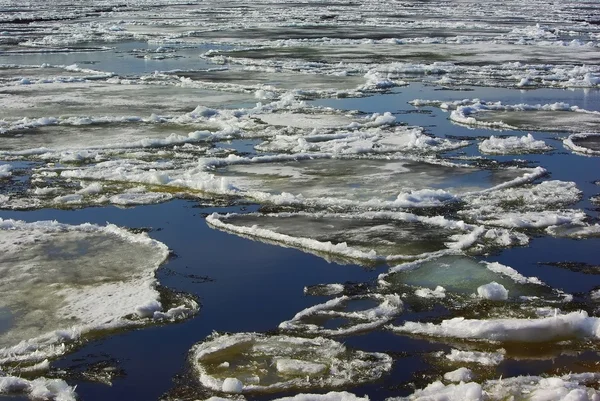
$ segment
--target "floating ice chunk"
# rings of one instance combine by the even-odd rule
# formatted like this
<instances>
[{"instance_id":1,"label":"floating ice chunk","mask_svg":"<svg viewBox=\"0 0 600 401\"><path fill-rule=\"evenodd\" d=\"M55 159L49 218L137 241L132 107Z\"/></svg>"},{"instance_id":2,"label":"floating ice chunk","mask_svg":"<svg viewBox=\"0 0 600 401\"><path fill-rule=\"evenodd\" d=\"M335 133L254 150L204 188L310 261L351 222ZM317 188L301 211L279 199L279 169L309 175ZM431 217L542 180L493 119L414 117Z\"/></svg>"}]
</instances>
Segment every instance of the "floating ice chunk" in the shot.
<instances>
[{"instance_id":1,"label":"floating ice chunk","mask_svg":"<svg viewBox=\"0 0 600 401\"><path fill-rule=\"evenodd\" d=\"M508 300L508 291L503 285L496 282L491 282L491 283L480 286L477 289L478 297L486 299L495 301Z\"/></svg>"},{"instance_id":2,"label":"floating ice chunk","mask_svg":"<svg viewBox=\"0 0 600 401\"><path fill-rule=\"evenodd\" d=\"M359 397L351 393L347 392L330 392L325 394L298 394L294 396L279 398L272 401L369 401L369 396Z\"/></svg>"},{"instance_id":3,"label":"floating ice chunk","mask_svg":"<svg viewBox=\"0 0 600 401\"><path fill-rule=\"evenodd\" d=\"M582 133L578 134L572 134L567 138L562 141L565 147L574 151L574 152L586 155L600 155L600 133Z\"/></svg>"},{"instance_id":4,"label":"floating ice chunk","mask_svg":"<svg viewBox=\"0 0 600 401\"><path fill-rule=\"evenodd\" d=\"M539 296L552 294L550 288L545 286L539 279L525 277L512 268L495 263L479 262L464 256L444 256L440 257L432 257L422 260L401 264L391 268L389 273L381 274L378 279L380 285L388 289L396 288L396 292L400 292L402 287L407 285L421 288L444 287L444 294L455 293L470 296L478 286L482 286L493 281L500 283L514 295L535 295Z\"/></svg>"},{"instance_id":5,"label":"floating ice chunk","mask_svg":"<svg viewBox=\"0 0 600 401\"><path fill-rule=\"evenodd\" d=\"M161 310L162 306L160 302L156 300L151 300L151 301L145 304L137 306L135 309L135 312L139 317L144 318L153 317L154 313Z\"/></svg>"},{"instance_id":6,"label":"floating ice chunk","mask_svg":"<svg viewBox=\"0 0 600 401\"><path fill-rule=\"evenodd\" d=\"M492 135L490 138L483 141L478 145L481 152L491 154L517 154L543 152L553 149L550 146L546 145L544 141L540 140L535 140L531 134L527 134L526 136L518 137L498 138Z\"/></svg>"},{"instance_id":7,"label":"floating ice chunk","mask_svg":"<svg viewBox=\"0 0 600 401\"><path fill-rule=\"evenodd\" d=\"M77 397L74 388L69 386L65 381L58 379L47 379L42 377L30 381L23 378L11 376L0 376L0 394L13 394L17 393L26 394L31 400L37 400L76 401Z\"/></svg>"},{"instance_id":8,"label":"floating ice chunk","mask_svg":"<svg viewBox=\"0 0 600 401\"><path fill-rule=\"evenodd\" d=\"M569 225L553 226L547 227L545 231L549 234L555 236L559 237L580 238L584 238L595 237L600 236L600 224L576 224L574 225Z\"/></svg>"},{"instance_id":9,"label":"floating ice chunk","mask_svg":"<svg viewBox=\"0 0 600 401\"><path fill-rule=\"evenodd\" d=\"M137 188L133 188L121 194L114 195L109 198L109 202L116 205L126 206L158 203L167 201L173 198L173 195L169 193L153 192L148 192L144 187L139 187Z\"/></svg>"},{"instance_id":10,"label":"floating ice chunk","mask_svg":"<svg viewBox=\"0 0 600 401\"><path fill-rule=\"evenodd\" d=\"M401 212L325 213L312 213L298 212L275 214L233 214L223 215L213 214L207 217L207 222L210 226L238 234L256 237L315 252L336 255L345 258L373 262L412 259L435 254L452 253L456 250L470 247L485 231L459 221L448 220L440 216L434 217L427 217ZM475 238L465 242L463 236L474 232Z\"/></svg>"},{"instance_id":11,"label":"floating ice chunk","mask_svg":"<svg viewBox=\"0 0 600 401\"><path fill-rule=\"evenodd\" d=\"M10 177L12 174L11 169L12 171L12 166L9 164L3 164L1 165L0 166L0 179Z\"/></svg>"},{"instance_id":12,"label":"floating ice chunk","mask_svg":"<svg viewBox=\"0 0 600 401\"><path fill-rule=\"evenodd\" d=\"M482 181L480 168L450 163L446 161L422 160L413 160L406 158L336 158L330 153L303 153L288 155L264 156L251 158L233 157L208 162L206 168L217 167L214 174L227 177L231 184L249 197L261 202L302 206L379 209L444 206L451 202L459 201L462 196L471 196L517 186L530 182L546 174L546 170L540 167L530 168L491 169Z\"/></svg>"},{"instance_id":13,"label":"floating ice chunk","mask_svg":"<svg viewBox=\"0 0 600 401\"><path fill-rule=\"evenodd\" d=\"M578 224L583 222L586 218L585 213L580 210L574 210L564 209L564 206L577 202L582 194L574 182L552 180L533 185L526 185L502 189L495 192L468 195L464 198L471 206L459 212L460 215L466 216L483 224L511 228L543 228L551 225Z\"/></svg>"},{"instance_id":14,"label":"floating ice chunk","mask_svg":"<svg viewBox=\"0 0 600 401\"><path fill-rule=\"evenodd\" d=\"M468 382L472 380L474 375L470 369L462 367L452 371L444 374L444 379L448 381L455 382Z\"/></svg>"},{"instance_id":15,"label":"floating ice chunk","mask_svg":"<svg viewBox=\"0 0 600 401\"><path fill-rule=\"evenodd\" d=\"M480 219L484 224L510 228L545 228L550 226L563 225L582 225L587 216L582 210L569 210L553 211L549 210L538 212L533 211L525 212L511 212L503 213L502 216L492 216Z\"/></svg>"},{"instance_id":16,"label":"floating ice chunk","mask_svg":"<svg viewBox=\"0 0 600 401\"><path fill-rule=\"evenodd\" d=\"M82 184L82 188L76 192L78 193L76 194L87 195L92 195L101 193L103 189L103 185L99 183L92 183L86 186L85 187L83 182Z\"/></svg>"},{"instance_id":17,"label":"floating ice chunk","mask_svg":"<svg viewBox=\"0 0 600 401\"><path fill-rule=\"evenodd\" d=\"M304 293L310 295L326 296L337 295L341 294L345 288L343 284L334 283L336 284L326 284L304 287Z\"/></svg>"},{"instance_id":18,"label":"floating ice chunk","mask_svg":"<svg viewBox=\"0 0 600 401\"><path fill-rule=\"evenodd\" d=\"M596 125L600 119L600 113L591 110L587 110L561 102L545 104L504 104L500 102L486 102L479 99L465 99L452 102L445 102L438 100L427 100L417 99L410 102L416 106L435 106L444 109L451 110L450 119L456 123L496 129L559 131L572 131ZM521 152L525 150L538 152L548 150L545 145L526 136L521 138L511 138L504 140L497 138L491 138L480 145L480 150L487 153L510 153ZM538 85L529 78L519 78L521 86Z\"/></svg>"},{"instance_id":19,"label":"floating ice chunk","mask_svg":"<svg viewBox=\"0 0 600 401\"><path fill-rule=\"evenodd\" d=\"M474 382L444 385L440 382L435 382L407 397L395 398L388 398L387 401L428 401L433 400L456 401L500 401L504 400L525 401L594 401L600 397L600 392L592 386L599 379L597 374L589 373L587 374L574 374L557 377L520 376L495 380L488 380L480 384Z\"/></svg>"},{"instance_id":20,"label":"floating ice chunk","mask_svg":"<svg viewBox=\"0 0 600 401\"><path fill-rule=\"evenodd\" d=\"M230 335L214 335L205 341L194 346L190 353L191 362L199 377L200 382L207 388L217 391L223 390L225 380L229 379L238 380L242 385L242 393L271 392L295 389L300 390L348 386L375 380L391 369L392 360L388 355L380 353L370 353L350 350L340 343L320 337L310 339L285 336L270 336L254 333L239 333ZM225 361L230 362L230 368L225 370L219 367Z\"/></svg>"},{"instance_id":21,"label":"floating ice chunk","mask_svg":"<svg viewBox=\"0 0 600 401\"><path fill-rule=\"evenodd\" d=\"M347 392L336 392L332 391L325 394L317 394L301 393L294 396L284 397L275 399L272 401L369 401L369 396L359 397L351 393ZM231 401L231 399L218 397L214 396L204 401Z\"/></svg>"},{"instance_id":22,"label":"floating ice chunk","mask_svg":"<svg viewBox=\"0 0 600 401\"><path fill-rule=\"evenodd\" d=\"M511 267L501 264L497 262L485 262L484 260L483 264L485 264L487 268L493 272L501 274L510 278L514 281L518 283L525 284L527 283L539 285L545 285L539 278L535 277L526 277L521 274L517 271Z\"/></svg>"},{"instance_id":23,"label":"floating ice chunk","mask_svg":"<svg viewBox=\"0 0 600 401\"><path fill-rule=\"evenodd\" d=\"M4 295L0 307L12 314L11 326L0 335L0 363L19 362L27 364L63 354L69 344L90 332L147 324L147 320L131 317L141 305L149 305L159 301L160 296L156 288L155 270L169 256L167 247L143 234L134 234L112 225L104 227L88 224L73 226L52 222L27 223L11 220L0 220L0 246L1 250L0 267L8 277L0 283L0 289ZM185 305L189 311L197 310L197 304L191 302Z\"/></svg>"},{"instance_id":24,"label":"floating ice chunk","mask_svg":"<svg viewBox=\"0 0 600 401\"><path fill-rule=\"evenodd\" d=\"M410 396L405 398L389 398L385 401L428 401L432 400L455 401L483 401L483 391L481 385L473 382L454 384L445 385L441 382L437 381L420 390L418 390Z\"/></svg>"},{"instance_id":25,"label":"floating ice chunk","mask_svg":"<svg viewBox=\"0 0 600 401\"><path fill-rule=\"evenodd\" d=\"M504 341L535 342L556 341L571 338L600 338L600 319L595 317L589 317L585 311L580 311L548 318L534 319L522 319L514 318L481 320L458 318L445 320L440 324L408 322L401 326L391 327L393 331L400 333L409 333L426 335L438 337L451 337L477 340Z\"/></svg>"},{"instance_id":26,"label":"floating ice chunk","mask_svg":"<svg viewBox=\"0 0 600 401\"><path fill-rule=\"evenodd\" d=\"M469 351L465 351L454 349L452 349L450 353L444 356L449 360L453 362L470 363L474 363L486 366L494 366L500 364L504 359L505 350L501 349L494 353L489 352Z\"/></svg>"},{"instance_id":27,"label":"floating ice chunk","mask_svg":"<svg viewBox=\"0 0 600 401\"><path fill-rule=\"evenodd\" d=\"M415 295L422 298L445 298L446 296L446 292L445 288L441 286L437 286L434 290L432 290L428 288L422 288L418 289L415 291Z\"/></svg>"},{"instance_id":28,"label":"floating ice chunk","mask_svg":"<svg viewBox=\"0 0 600 401\"><path fill-rule=\"evenodd\" d=\"M242 393L244 387L243 383L239 380L235 378L226 378L223 382L221 390L224 392L229 393L237 394Z\"/></svg>"},{"instance_id":29,"label":"floating ice chunk","mask_svg":"<svg viewBox=\"0 0 600 401\"><path fill-rule=\"evenodd\" d=\"M59 204L79 204L83 201L83 196L80 194L67 194L69 195L64 195L55 197L53 200L54 203Z\"/></svg>"},{"instance_id":30,"label":"floating ice chunk","mask_svg":"<svg viewBox=\"0 0 600 401\"><path fill-rule=\"evenodd\" d=\"M370 330L383 325L401 313L403 306L402 302L397 294L383 295L379 294L366 294L368 295L345 296L339 297L318 305L306 309L296 314L291 320L283 322L279 325L280 330L289 331L295 331L328 336L343 335ZM346 323L336 328L325 328L326 322L331 319L338 320L344 320ZM356 304L361 305L366 304L363 310L351 305Z\"/></svg>"}]
</instances>

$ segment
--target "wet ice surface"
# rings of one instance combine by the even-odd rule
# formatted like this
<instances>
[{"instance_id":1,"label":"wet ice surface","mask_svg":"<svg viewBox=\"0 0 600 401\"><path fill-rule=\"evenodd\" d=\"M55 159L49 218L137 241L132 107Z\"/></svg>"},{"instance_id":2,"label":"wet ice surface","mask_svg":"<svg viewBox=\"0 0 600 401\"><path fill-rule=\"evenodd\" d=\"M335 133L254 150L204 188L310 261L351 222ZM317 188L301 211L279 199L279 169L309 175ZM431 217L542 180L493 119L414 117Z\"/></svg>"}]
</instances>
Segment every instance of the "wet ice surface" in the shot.
<instances>
[{"instance_id":1,"label":"wet ice surface","mask_svg":"<svg viewBox=\"0 0 600 401\"><path fill-rule=\"evenodd\" d=\"M0 335L0 359L10 371L12 363L27 364L63 354L70 342L78 341L89 332L141 325L149 323L139 318L174 319L193 314L197 306L194 301L185 302L170 312L163 308L153 273L169 254L165 245L142 234L133 234L114 226L100 227L89 224L76 226L64 225L54 222L25 223L21 221L3 220L0 239L3 250L2 262L3 292L2 309L11 317Z\"/></svg>"},{"instance_id":2,"label":"wet ice surface","mask_svg":"<svg viewBox=\"0 0 600 401\"><path fill-rule=\"evenodd\" d=\"M598 361L598 237L598 114L600 110L598 55L600 32L593 2L467 3L407 2L391 9L388 2L254 2L173 4L145 0L135 3L21 4L0 0L0 204L2 217L29 221L3 231L4 288L0 300L0 392L19 392L30 398L72 399L74 385L81 399L216 399L240 392L248 399L337 400L445 397L449 399L501 399L529 394L531 399L593 399ZM204 303L201 313L179 325L161 325L193 315L195 294ZM151 238L119 228L117 237L106 222L148 231ZM143 330L121 332L121 328L153 324ZM162 268L168 247L174 252Z\"/></svg>"}]
</instances>

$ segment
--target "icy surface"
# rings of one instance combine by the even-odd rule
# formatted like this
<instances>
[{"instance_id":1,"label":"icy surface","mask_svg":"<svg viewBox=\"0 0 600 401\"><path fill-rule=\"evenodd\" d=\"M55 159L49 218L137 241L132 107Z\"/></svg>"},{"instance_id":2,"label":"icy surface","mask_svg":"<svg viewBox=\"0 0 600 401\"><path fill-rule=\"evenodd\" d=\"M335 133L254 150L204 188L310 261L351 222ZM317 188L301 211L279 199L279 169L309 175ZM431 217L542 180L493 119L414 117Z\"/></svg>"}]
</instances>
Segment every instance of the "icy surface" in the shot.
<instances>
[{"instance_id":1,"label":"icy surface","mask_svg":"<svg viewBox=\"0 0 600 401\"><path fill-rule=\"evenodd\" d=\"M482 365L487 366L492 366L500 364L504 359L504 352L497 352L493 353L489 352L469 351L465 351L454 349L448 354L444 356L448 359L453 362L466 363L473 363Z\"/></svg>"},{"instance_id":2,"label":"icy surface","mask_svg":"<svg viewBox=\"0 0 600 401\"><path fill-rule=\"evenodd\" d=\"M168 255L168 248L163 244L151 239L145 234L133 234L124 229L111 225L104 227L89 224L71 226L49 221L32 223L3 219L0 223L0 245L2 249L1 269L5 278L2 282L3 295L1 308L12 314L11 326L0 334L0 362L37 361L64 353L68 344L89 332L144 324L144 320L134 317L152 318L154 313L162 310L154 272ZM187 305L182 315L193 313L193 305Z\"/></svg>"},{"instance_id":3,"label":"icy surface","mask_svg":"<svg viewBox=\"0 0 600 401\"><path fill-rule=\"evenodd\" d=\"M141 224L146 209L167 210L176 203L116 211L109 205L130 208L184 198L203 203L212 227L277 246L295 247L345 265L339 274L311 270L312 266L273 288L274 292L293 284L310 297L278 299L276 310L253 309L260 317L242 316L249 289L270 287L270 276L234 274L232 280L219 280L217 291L197 289L208 302L219 301L218 316L202 323L202 330L260 330L270 334L232 334L207 340L234 338L236 344L191 362L206 369L204 386L190 400L224 392L237 399L245 392L286 390L287 400L361 400L351 393L293 394L308 388L322 393L377 379L391 367L389 358L345 350L336 355L329 340L278 336L272 331L285 318L280 330L303 336L347 336L349 343L370 350L393 349L395 359L417 361L402 365L402 374L355 391L375 399L392 397L420 379L438 380L446 371L466 365L477 373L478 384L466 369L445 373L455 385L432 384L409 399L595 400L597 376L506 378L516 371L540 375L590 368L597 371L598 296L592 275L537 267L543 254L549 263L581 259L595 267L594 246L600 234L595 156L599 154L600 31L595 1L391 2L293 1L83 1L21 2L0 0L0 207L46 218L114 214ZM186 317L196 308L189 300L168 310L158 295L154 274L167 249L110 225L44 228L38 222L20 226L4 233L4 304L0 304L0 379L60 374L50 361L104 330ZM12 389L37 399L62 397L42 382L38 394L21 378ZM406 338L389 345L379 326L397 317ZM444 370L419 372L421 361L432 352L443 360ZM231 303L212 296L231 282L238 283ZM165 389L162 375L145 384L152 399ZM240 241L252 249L274 249L213 232L224 243ZM150 377L162 370L162 363L143 365ZM172 338L149 332L169 351ZM214 206L231 205L238 214L226 215ZM134 393L135 371L122 388ZM193 238L202 257L206 238ZM507 352L496 351L487 341L500 341ZM244 253L240 270L256 260ZM166 228L160 238L180 240ZM299 343L297 353L281 343ZM279 257L281 251L264 253L264 258ZM85 399L93 386L80 386ZM458 349L439 351L442 342ZM184 276L171 277L185 288ZM321 282L346 284L309 286Z\"/></svg>"},{"instance_id":4,"label":"icy surface","mask_svg":"<svg viewBox=\"0 0 600 401\"><path fill-rule=\"evenodd\" d=\"M330 213L298 213L266 214L246 214L212 215L207 217L208 225L245 236L256 237L323 254L337 255L343 258L354 259L370 262L393 261L454 252L458 249L468 248L485 235L485 231L460 221L449 220L439 217L430 218L402 212L367 212L354 214Z\"/></svg>"},{"instance_id":5,"label":"icy surface","mask_svg":"<svg viewBox=\"0 0 600 401\"><path fill-rule=\"evenodd\" d=\"M400 288L405 285L437 289L432 292L419 293L418 296L439 297L450 292L458 294L469 295L478 293L481 286L484 295L497 295L487 287L490 282L496 282L497 286L501 286L510 292L511 296L532 295L550 295L550 289L544 286L539 279L532 277L528 278L521 275L510 267L497 264L489 264L478 262L470 258L462 256L444 256L437 258L430 258L422 261L410 262L396 266L388 273L379 275L380 285L386 288ZM436 288L438 286L443 287L443 291Z\"/></svg>"},{"instance_id":6,"label":"icy surface","mask_svg":"<svg viewBox=\"0 0 600 401\"><path fill-rule=\"evenodd\" d=\"M504 400L509 399L517 401L572 401L596 400L600 395L591 385L597 378L597 374L589 373L587 374L574 374L556 377L521 376L494 380L487 380L481 384L472 382L445 385L439 381L435 382L405 398L388 398L388 401L423 401L434 400L463 401Z\"/></svg>"},{"instance_id":7,"label":"icy surface","mask_svg":"<svg viewBox=\"0 0 600 401\"><path fill-rule=\"evenodd\" d=\"M497 138L493 136L483 141L479 144L479 148L483 153L492 154L515 154L526 153L541 152L551 150L552 148L546 145L544 141L540 140L535 140L531 134L526 135L528 136L519 137Z\"/></svg>"},{"instance_id":8,"label":"icy surface","mask_svg":"<svg viewBox=\"0 0 600 401\"><path fill-rule=\"evenodd\" d=\"M564 146L578 153L590 155L600 155L600 134L596 133L585 133L581 134L575 134L571 135L563 141Z\"/></svg>"},{"instance_id":9,"label":"icy surface","mask_svg":"<svg viewBox=\"0 0 600 401\"><path fill-rule=\"evenodd\" d=\"M284 336L267 336L255 333L239 333L230 335L216 335L193 347L190 357L201 383L207 388L218 391L250 393L263 392L271 392L295 389L299 390L348 386L375 380L391 368L391 358L385 354L349 350L342 344L328 339L317 337L312 339ZM227 366L221 366L224 361L228 362ZM242 385L241 389L238 380Z\"/></svg>"},{"instance_id":10,"label":"icy surface","mask_svg":"<svg viewBox=\"0 0 600 401\"><path fill-rule=\"evenodd\" d=\"M508 290L501 284L495 282L491 282L491 283L483 285L477 288L477 292L479 297L490 300L495 301L508 300Z\"/></svg>"},{"instance_id":11,"label":"icy surface","mask_svg":"<svg viewBox=\"0 0 600 401\"><path fill-rule=\"evenodd\" d=\"M444 374L444 379L453 382L470 382L473 378L473 374L471 370L467 368L462 367L452 371Z\"/></svg>"},{"instance_id":12,"label":"icy surface","mask_svg":"<svg viewBox=\"0 0 600 401\"><path fill-rule=\"evenodd\" d=\"M445 320L440 324L408 322L401 326L392 327L395 332L427 335L435 337L451 337L478 340L498 341L541 342L577 338L591 338L596 339L600 337L600 323L598 318L588 316L587 312L581 311L557 316L538 319L498 319L480 320L460 318Z\"/></svg>"},{"instance_id":13,"label":"icy surface","mask_svg":"<svg viewBox=\"0 0 600 401\"><path fill-rule=\"evenodd\" d=\"M25 393L31 400L38 400L75 401L77 398L74 388L69 386L66 382L60 379L50 379L40 378L32 380L28 380L23 378L12 376L2 376L0 379L0 394L6 394Z\"/></svg>"},{"instance_id":14,"label":"icy surface","mask_svg":"<svg viewBox=\"0 0 600 401\"><path fill-rule=\"evenodd\" d=\"M279 329L285 331L308 333L325 336L346 335L373 329L383 325L401 313L403 305L398 294L383 295L377 294L367 294L369 295L345 296L339 297L318 305L306 309L296 314L291 320L283 322L279 325ZM328 328L327 322L332 319L348 322L335 328ZM362 303L366 303L364 307L359 307ZM371 307L371 303L376 304Z\"/></svg>"}]
</instances>

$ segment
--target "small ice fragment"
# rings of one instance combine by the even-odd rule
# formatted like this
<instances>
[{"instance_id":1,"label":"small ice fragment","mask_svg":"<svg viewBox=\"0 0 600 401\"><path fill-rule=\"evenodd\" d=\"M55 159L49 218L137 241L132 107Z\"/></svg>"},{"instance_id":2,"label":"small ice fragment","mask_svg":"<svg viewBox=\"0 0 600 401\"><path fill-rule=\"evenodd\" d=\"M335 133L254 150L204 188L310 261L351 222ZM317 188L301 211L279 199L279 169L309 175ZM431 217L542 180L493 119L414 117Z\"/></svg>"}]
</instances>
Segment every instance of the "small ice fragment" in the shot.
<instances>
[{"instance_id":1,"label":"small ice fragment","mask_svg":"<svg viewBox=\"0 0 600 401\"><path fill-rule=\"evenodd\" d=\"M483 285L477 288L477 292L480 298L488 299L493 301L508 300L508 291L503 285L496 282L491 282L491 283Z\"/></svg>"},{"instance_id":2,"label":"small ice fragment","mask_svg":"<svg viewBox=\"0 0 600 401\"><path fill-rule=\"evenodd\" d=\"M243 389L243 383L239 380L235 378L227 378L223 381L222 390L223 392L237 394L241 393Z\"/></svg>"},{"instance_id":3,"label":"small ice fragment","mask_svg":"<svg viewBox=\"0 0 600 401\"><path fill-rule=\"evenodd\" d=\"M137 307L136 308L135 312L139 317L144 318L152 317L155 314L153 313L162 310L162 306L159 301L153 300L148 303Z\"/></svg>"},{"instance_id":4,"label":"small ice fragment","mask_svg":"<svg viewBox=\"0 0 600 401\"><path fill-rule=\"evenodd\" d=\"M276 367L278 372L286 374L290 374L297 375L301 374L304 375L308 374L313 375L321 373L327 370L327 366L320 363L316 363L295 359L283 358L276 361Z\"/></svg>"},{"instance_id":5,"label":"small ice fragment","mask_svg":"<svg viewBox=\"0 0 600 401\"><path fill-rule=\"evenodd\" d=\"M470 382L473 378L473 374L471 370L464 367L462 367L452 371L444 374L444 379L453 382Z\"/></svg>"},{"instance_id":6,"label":"small ice fragment","mask_svg":"<svg viewBox=\"0 0 600 401\"><path fill-rule=\"evenodd\" d=\"M445 298L446 294L446 292L445 288L441 286L437 286L434 290L432 290L428 288L424 288L418 289L415 291L415 295L419 297L426 298Z\"/></svg>"}]
</instances>

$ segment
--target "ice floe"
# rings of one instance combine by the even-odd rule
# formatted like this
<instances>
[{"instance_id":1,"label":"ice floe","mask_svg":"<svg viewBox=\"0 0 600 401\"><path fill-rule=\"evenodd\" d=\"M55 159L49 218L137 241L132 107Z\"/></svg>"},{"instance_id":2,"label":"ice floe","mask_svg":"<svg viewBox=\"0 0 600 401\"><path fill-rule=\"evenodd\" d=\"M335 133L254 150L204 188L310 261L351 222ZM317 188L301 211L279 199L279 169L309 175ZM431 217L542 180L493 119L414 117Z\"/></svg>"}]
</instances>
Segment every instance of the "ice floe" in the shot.
<instances>
[{"instance_id":1,"label":"ice floe","mask_svg":"<svg viewBox=\"0 0 600 401\"><path fill-rule=\"evenodd\" d=\"M553 149L550 146L546 145L544 141L540 140L535 140L531 134L527 134L526 136L520 137L499 138L492 136L490 138L483 141L478 145L481 152L489 154L517 154L543 152Z\"/></svg>"},{"instance_id":2,"label":"ice floe","mask_svg":"<svg viewBox=\"0 0 600 401\"><path fill-rule=\"evenodd\" d=\"M64 354L75 340L81 340L90 332L147 324L153 320L174 320L189 316L199 308L193 299L180 298L181 305L172 305L173 311L164 310L154 273L168 255L167 247L143 234L134 234L113 225L103 227L90 224L72 226L50 221L30 223L4 219L0 223L0 244L3 250L1 268L4 273L2 309L10 313L10 327L0 335L0 361L2 365L18 362L24 365Z\"/></svg>"},{"instance_id":3,"label":"ice floe","mask_svg":"<svg viewBox=\"0 0 600 401\"><path fill-rule=\"evenodd\" d=\"M470 369L462 367L452 371L444 374L444 379L448 381L455 382L468 382L472 380L474 375Z\"/></svg>"},{"instance_id":4,"label":"ice floe","mask_svg":"<svg viewBox=\"0 0 600 401\"><path fill-rule=\"evenodd\" d=\"M600 318L591 317L584 311L558 314L556 316L537 319L523 319L513 318L478 320L474 319L466 319L461 317L443 321L439 324L412 322L407 322L400 326L390 327L394 332L423 335L435 337L449 337L473 340L485 340L495 342L517 341L527 343L554 341L577 338L591 338L596 339L600 337Z\"/></svg>"},{"instance_id":5,"label":"ice floe","mask_svg":"<svg viewBox=\"0 0 600 401\"><path fill-rule=\"evenodd\" d=\"M328 336L347 335L374 329L388 322L402 312L402 302L397 294L366 294L364 295L346 296L338 297L324 303L310 307L298 313L290 320L280 323L279 330L314 334L322 336ZM344 321L337 328L329 328L328 321Z\"/></svg>"},{"instance_id":6,"label":"ice floe","mask_svg":"<svg viewBox=\"0 0 600 401\"><path fill-rule=\"evenodd\" d=\"M354 351L335 341L319 337L313 339L284 336L270 336L254 333L239 333L228 335L214 335L193 347L189 357L202 385L216 392L249 393L344 387L375 380L391 369L391 358L385 354Z\"/></svg>"},{"instance_id":7,"label":"ice floe","mask_svg":"<svg viewBox=\"0 0 600 401\"><path fill-rule=\"evenodd\" d=\"M586 155L600 155L600 133L579 133L577 134L572 134L567 138L563 140L564 146L574 151L574 152Z\"/></svg>"},{"instance_id":8,"label":"ice floe","mask_svg":"<svg viewBox=\"0 0 600 401\"><path fill-rule=\"evenodd\" d=\"M600 119L600 113L593 110L588 110L562 102L543 104L504 104L500 102L491 102L478 99L466 99L455 101L448 101L415 99L410 103L416 107L433 106L450 111L450 120L457 123L474 126L508 130L570 131L579 131L592 129L597 126ZM504 147L509 146L513 148L513 152L517 147L540 151L544 150L542 144L528 137L522 137L519 142L510 141L504 143ZM480 149L487 153L498 153L498 147L501 146L496 137L495 140L481 145Z\"/></svg>"},{"instance_id":9,"label":"ice floe","mask_svg":"<svg viewBox=\"0 0 600 401\"><path fill-rule=\"evenodd\" d=\"M261 202L268 202L281 205L296 205L326 207L380 209L441 206L457 201L463 196L471 196L528 183L546 174L546 170L540 167L523 168L492 169L482 178L482 169L473 166L453 164L432 159L412 159L406 156L395 158L337 158L325 153L301 153L292 155L260 156L250 158L231 156L224 159L209 161L206 168L212 165L216 176L223 177L247 196Z\"/></svg>"},{"instance_id":10,"label":"ice floe","mask_svg":"<svg viewBox=\"0 0 600 401\"><path fill-rule=\"evenodd\" d=\"M445 355L446 359L455 363L473 363L486 366L494 366L499 364L505 359L505 352L502 348L496 352L465 351L464 350L452 349L451 352Z\"/></svg>"},{"instance_id":11,"label":"ice floe","mask_svg":"<svg viewBox=\"0 0 600 401\"><path fill-rule=\"evenodd\" d=\"M483 227L466 224L462 221L450 220L440 216L428 217L405 212L317 213L297 212L295 213L263 214L235 214L219 215L215 213L207 217L206 221L210 226L241 235L279 243L285 246L296 247L314 253L369 263L388 262L454 253L463 249L481 250L489 247L527 244L528 237L499 229L487 229Z\"/></svg>"},{"instance_id":12,"label":"ice floe","mask_svg":"<svg viewBox=\"0 0 600 401\"><path fill-rule=\"evenodd\" d=\"M378 279L380 288L390 291L401 292L406 286L429 289L436 288L435 290L421 291L416 296L428 295L429 298L443 298L451 293L468 297L478 293L478 288L483 286L482 293L487 296L491 293L486 286L491 282L495 282L506 290L510 292L512 298L524 295L551 296L552 292L550 288L546 286L536 277L525 277L512 268L498 263L477 262L476 260L460 255L439 256L413 262L409 262L392 267L388 273L380 274ZM437 287L442 287L443 291Z\"/></svg>"}]
</instances>

